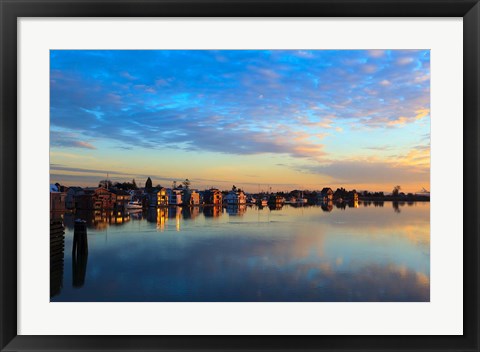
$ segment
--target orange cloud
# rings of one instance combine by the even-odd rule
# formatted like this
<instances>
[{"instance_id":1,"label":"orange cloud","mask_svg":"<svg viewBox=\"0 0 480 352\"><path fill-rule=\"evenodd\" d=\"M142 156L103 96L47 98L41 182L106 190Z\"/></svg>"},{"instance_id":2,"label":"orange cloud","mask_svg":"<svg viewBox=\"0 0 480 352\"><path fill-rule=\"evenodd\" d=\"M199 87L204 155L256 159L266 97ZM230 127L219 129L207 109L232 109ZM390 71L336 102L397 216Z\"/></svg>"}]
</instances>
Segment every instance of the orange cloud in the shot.
<instances>
[{"instance_id":1,"label":"orange cloud","mask_svg":"<svg viewBox=\"0 0 480 352\"><path fill-rule=\"evenodd\" d=\"M416 115L417 114L415 118L417 119L415 120L419 120L429 115L430 113L430 109L426 108L422 109L420 109L415 111Z\"/></svg>"},{"instance_id":2,"label":"orange cloud","mask_svg":"<svg viewBox=\"0 0 480 352\"><path fill-rule=\"evenodd\" d=\"M404 116L399 116L396 120L392 120L387 123L387 125L392 126L398 125L402 125L406 124L412 120L412 118ZM415 110L415 115L414 120L420 120L427 116L429 116L430 112L430 108L423 108L421 109Z\"/></svg>"}]
</instances>

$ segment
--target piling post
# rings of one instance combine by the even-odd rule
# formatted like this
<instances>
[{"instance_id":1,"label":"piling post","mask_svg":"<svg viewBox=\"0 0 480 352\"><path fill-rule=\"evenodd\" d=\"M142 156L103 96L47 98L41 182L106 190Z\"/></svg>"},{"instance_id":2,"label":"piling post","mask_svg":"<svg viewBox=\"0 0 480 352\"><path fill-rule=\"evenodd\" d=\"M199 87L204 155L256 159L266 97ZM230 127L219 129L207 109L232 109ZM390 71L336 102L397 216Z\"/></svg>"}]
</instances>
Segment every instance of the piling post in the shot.
<instances>
[{"instance_id":1,"label":"piling post","mask_svg":"<svg viewBox=\"0 0 480 352\"><path fill-rule=\"evenodd\" d=\"M79 219L75 220L74 231L74 238L73 245L72 254L79 253L87 253L88 255L88 250L87 229L86 222L83 220L77 220Z\"/></svg>"},{"instance_id":2,"label":"piling post","mask_svg":"<svg viewBox=\"0 0 480 352\"><path fill-rule=\"evenodd\" d=\"M51 219L50 222L50 297L53 297L59 294L63 286L64 258L64 254L65 232L63 222L61 219Z\"/></svg>"}]
</instances>

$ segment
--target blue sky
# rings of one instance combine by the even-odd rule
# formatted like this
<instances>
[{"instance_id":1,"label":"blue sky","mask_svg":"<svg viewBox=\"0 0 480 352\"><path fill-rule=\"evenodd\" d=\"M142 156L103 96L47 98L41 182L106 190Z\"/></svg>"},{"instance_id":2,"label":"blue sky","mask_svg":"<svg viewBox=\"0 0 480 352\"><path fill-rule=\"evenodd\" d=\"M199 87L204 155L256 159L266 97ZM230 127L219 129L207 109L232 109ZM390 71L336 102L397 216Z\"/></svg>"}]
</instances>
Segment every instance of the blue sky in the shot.
<instances>
[{"instance_id":1,"label":"blue sky","mask_svg":"<svg viewBox=\"0 0 480 352\"><path fill-rule=\"evenodd\" d=\"M173 180L190 179L197 188L212 186L224 188L236 184L253 191L267 187L280 190L300 187L314 189L326 186L389 191L399 183L404 190L414 192L429 186L430 137L430 50L287 50L154 51L52 50L51 58L51 181L72 185L94 185L108 173L113 181L131 180L134 176L140 185L150 175L155 183L169 186Z\"/></svg>"}]
</instances>

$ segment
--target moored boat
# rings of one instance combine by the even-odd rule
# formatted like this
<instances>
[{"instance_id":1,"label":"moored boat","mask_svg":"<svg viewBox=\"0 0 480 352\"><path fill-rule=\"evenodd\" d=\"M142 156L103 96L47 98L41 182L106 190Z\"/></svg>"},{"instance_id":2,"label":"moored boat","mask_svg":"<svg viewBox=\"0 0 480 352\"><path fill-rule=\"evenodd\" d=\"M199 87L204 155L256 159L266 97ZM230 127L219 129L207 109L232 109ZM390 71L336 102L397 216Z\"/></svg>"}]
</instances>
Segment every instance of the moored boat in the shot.
<instances>
[{"instance_id":1,"label":"moored boat","mask_svg":"<svg viewBox=\"0 0 480 352\"><path fill-rule=\"evenodd\" d=\"M129 209L142 209L142 205L141 202L137 201L131 201L127 204L126 208Z\"/></svg>"}]
</instances>

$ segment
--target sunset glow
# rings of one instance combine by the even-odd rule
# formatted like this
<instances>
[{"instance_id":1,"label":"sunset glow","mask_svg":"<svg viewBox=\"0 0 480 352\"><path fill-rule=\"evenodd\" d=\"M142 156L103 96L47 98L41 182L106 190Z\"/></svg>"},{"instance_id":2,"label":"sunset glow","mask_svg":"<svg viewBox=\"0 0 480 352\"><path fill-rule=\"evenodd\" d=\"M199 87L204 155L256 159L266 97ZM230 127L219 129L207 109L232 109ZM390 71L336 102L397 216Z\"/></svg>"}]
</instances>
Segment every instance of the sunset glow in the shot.
<instances>
[{"instance_id":1,"label":"sunset glow","mask_svg":"<svg viewBox=\"0 0 480 352\"><path fill-rule=\"evenodd\" d=\"M171 186L172 182L190 179L193 187L202 189L212 186L228 190L233 184L250 192L265 190L320 189L326 187L390 192L395 185L401 185L403 192L414 192L430 188L430 50L286 50L155 51L51 50L51 108L50 157L51 183L58 182L65 185L94 186L107 177L113 181L130 181L134 178L141 187L149 176L155 185Z\"/></svg>"}]
</instances>

